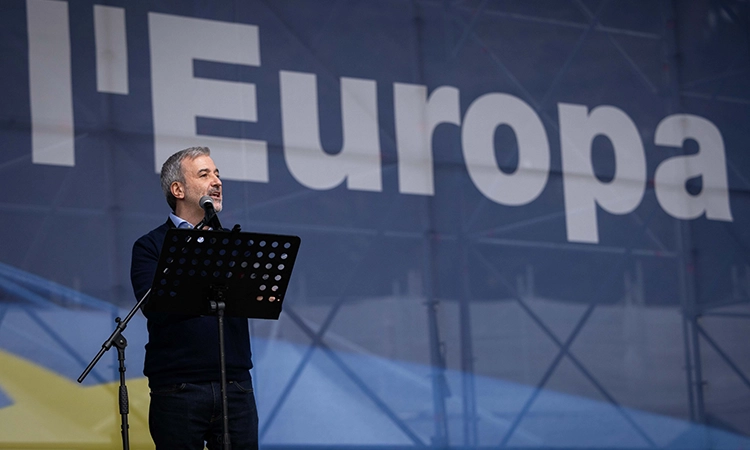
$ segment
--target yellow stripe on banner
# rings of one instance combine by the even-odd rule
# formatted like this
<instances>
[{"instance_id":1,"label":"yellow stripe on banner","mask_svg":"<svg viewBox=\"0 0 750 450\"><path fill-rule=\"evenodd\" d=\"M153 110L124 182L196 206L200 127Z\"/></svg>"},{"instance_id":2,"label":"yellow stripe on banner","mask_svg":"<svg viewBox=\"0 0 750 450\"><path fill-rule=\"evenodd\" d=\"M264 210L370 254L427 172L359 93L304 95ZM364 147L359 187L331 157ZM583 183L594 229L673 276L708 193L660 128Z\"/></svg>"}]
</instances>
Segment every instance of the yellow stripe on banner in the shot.
<instances>
[{"instance_id":1,"label":"yellow stripe on banner","mask_svg":"<svg viewBox=\"0 0 750 450\"><path fill-rule=\"evenodd\" d=\"M56 373L10 353L0 351L0 387L11 400L12 404L0 409L0 449L122 449L118 401L118 382L85 387ZM146 379L142 377L127 382L129 397L129 438L131 449L153 449L147 424L149 393Z\"/></svg>"}]
</instances>

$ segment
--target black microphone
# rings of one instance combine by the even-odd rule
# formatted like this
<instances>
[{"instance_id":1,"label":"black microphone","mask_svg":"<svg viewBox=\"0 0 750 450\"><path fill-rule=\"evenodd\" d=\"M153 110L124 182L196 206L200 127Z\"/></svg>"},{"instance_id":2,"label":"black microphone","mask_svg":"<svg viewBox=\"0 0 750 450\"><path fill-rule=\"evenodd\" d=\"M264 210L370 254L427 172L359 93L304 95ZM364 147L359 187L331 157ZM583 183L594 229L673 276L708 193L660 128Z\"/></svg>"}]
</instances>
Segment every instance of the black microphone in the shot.
<instances>
[{"instance_id":1,"label":"black microphone","mask_svg":"<svg viewBox=\"0 0 750 450\"><path fill-rule=\"evenodd\" d=\"M211 196L205 195L200 198L199 203L202 208L205 212L206 217L210 219L210 215L211 216L215 214L215 210L213 200Z\"/></svg>"},{"instance_id":2,"label":"black microphone","mask_svg":"<svg viewBox=\"0 0 750 450\"><path fill-rule=\"evenodd\" d=\"M200 230L203 226L207 225L211 226L215 229L221 229L221 226L216 215L216 211L214 207L213 198L210 196L206 195L199 198L199 204L204 211L204 217L202 221L195 227Z\"/></svg>"}]
</instances>

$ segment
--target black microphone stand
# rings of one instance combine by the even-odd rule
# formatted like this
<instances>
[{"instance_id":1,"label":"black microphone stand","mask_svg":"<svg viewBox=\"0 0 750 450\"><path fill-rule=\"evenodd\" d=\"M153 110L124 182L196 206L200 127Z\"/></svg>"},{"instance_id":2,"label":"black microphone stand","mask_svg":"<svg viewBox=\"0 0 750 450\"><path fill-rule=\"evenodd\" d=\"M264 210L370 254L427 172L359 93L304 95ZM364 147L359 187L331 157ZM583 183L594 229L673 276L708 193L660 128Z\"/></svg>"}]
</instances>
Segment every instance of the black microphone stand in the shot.
<instances>
[{"instance_id":1,"label":"black microphone stand","mask_svg":"<svg viewBox=\"0 0 750 450\"><path fill-rule=\"evenodd\" d=\"M101 358L105 352L109 350L113 345L117 347L118 351L119 371L120 376L119 397L119 409L121 417L121 431L123 447L124 450L129 450L129 426L128 422L129 406L129 402L127 388L125 381L125 349L127 346L127 341L122 333L126 328L129 322L150 295L152 289L149 289L128 314L124 320L117 316L115 320L117 325L110 337L102 344L102 347L77 380L80 384L82 382Z\"/></svg>"},{"instance_id":2,"label":"black microphone stand","mask_svg":"<svg viewBox=\"0 0 750 450\"><path fill-rule=\"evenodd\" d=\"M122 334L131 319L145 302L151 292L151 287L135 305L124 319L116 316L115 320L117 326L108 339L103 343L102 347L77 380L81 384L104 354L114 345L118 350L119 374L120 381L119 390L119 410L121 417L121 430L123 449L129 450L129 426L128 422L129 406L129 400L125 377L126 368L125 363L125 349L127 345L127 340ZM204 219L194 228L199 229L206 225L210 225L215 230L223 230L209 196L206 202L202 197L200 203L205 211ZM223 325L223 309L224 303L220 301L217 308L220 330ZM226 411L226 403L224 408L224 438L228 442ZM222 395L226 396L225 381L222 375ZM224 357L222 347L221 351L222 362Z\"/></svg>"}]
</instances>

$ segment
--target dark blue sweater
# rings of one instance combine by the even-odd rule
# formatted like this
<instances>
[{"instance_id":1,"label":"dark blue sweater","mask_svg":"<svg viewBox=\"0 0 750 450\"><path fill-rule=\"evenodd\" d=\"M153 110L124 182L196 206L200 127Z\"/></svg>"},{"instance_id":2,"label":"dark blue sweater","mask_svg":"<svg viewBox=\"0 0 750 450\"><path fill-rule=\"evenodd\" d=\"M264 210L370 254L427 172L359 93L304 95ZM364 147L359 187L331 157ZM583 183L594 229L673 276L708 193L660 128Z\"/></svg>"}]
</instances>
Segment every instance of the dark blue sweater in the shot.
<instances>
[{"instance_id":1,"label":"dark blue sweater","mask_svg":"<svg viewBox=\"0 0 750 450\"><path fill-rule=\"evenodd\" d=\"M149 339L146 348L144 375L148 377L150 388L179 383L194 383L220 380L220 365L217 318L213 316L192 316L151 312L146 314ZM131 280L136 298L140 299L151 286L158 262L160 252L168 229L175 227L169 218L166 223L138 239L133 246L131 266ZM224 321L227 380L244 381L250 378L249 371L252 367L249 335L247 319L230 317L225 317Z\"/></svg>"}]
</instances>

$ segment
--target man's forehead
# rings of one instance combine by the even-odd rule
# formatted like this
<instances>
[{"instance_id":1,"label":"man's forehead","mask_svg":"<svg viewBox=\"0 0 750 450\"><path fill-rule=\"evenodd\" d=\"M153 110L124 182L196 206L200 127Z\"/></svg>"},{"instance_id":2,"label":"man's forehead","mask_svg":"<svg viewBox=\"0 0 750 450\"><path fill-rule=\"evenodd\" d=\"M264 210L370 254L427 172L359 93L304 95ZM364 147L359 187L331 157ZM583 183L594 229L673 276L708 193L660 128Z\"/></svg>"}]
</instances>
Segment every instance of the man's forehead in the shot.
<instances>
[{"instance_id":1,"label":"man's forehead","mask_svg":"<svg viewBox=\"0 0 750 450\"><path fill-rule=\"evenodd\" d=\"M208 170L212 172L218 170L210 156L206 155L200 155L194 158L185 158L182 162L183 170L187 172L197 173Z\"/></svg>"}]
</instances>

